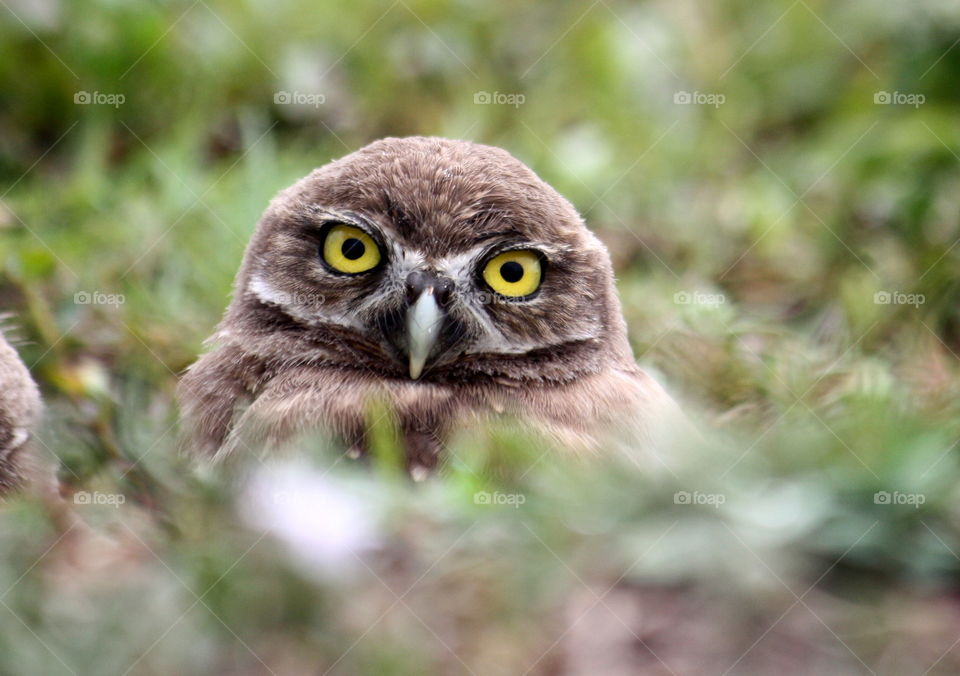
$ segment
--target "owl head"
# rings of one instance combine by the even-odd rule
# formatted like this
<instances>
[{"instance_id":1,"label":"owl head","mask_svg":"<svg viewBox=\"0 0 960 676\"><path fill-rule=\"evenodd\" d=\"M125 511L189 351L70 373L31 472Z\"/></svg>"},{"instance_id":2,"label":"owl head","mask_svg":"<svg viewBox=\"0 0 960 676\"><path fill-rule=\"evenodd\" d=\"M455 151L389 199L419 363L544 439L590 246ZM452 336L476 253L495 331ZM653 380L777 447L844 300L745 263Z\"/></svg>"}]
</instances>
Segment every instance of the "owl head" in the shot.
<instances>
[{"instance_id":1,"label":"owl head","mask_svg":"<svg viewBox=\"0 0 960 676\"><path fill-rule=\"evenodd\" d=\"M247 349L263 357L295 362L333 364L371 371L381 377L440 383L492 379L500 381L566 381L619 360L632 365L607 250L588 230L572 205L505 150L462 141L418 137L382 139L320 168L278 195L265 212L247 249L231 305L219 330L222 338L243 336Z\"/></svg>"}]
</instances>

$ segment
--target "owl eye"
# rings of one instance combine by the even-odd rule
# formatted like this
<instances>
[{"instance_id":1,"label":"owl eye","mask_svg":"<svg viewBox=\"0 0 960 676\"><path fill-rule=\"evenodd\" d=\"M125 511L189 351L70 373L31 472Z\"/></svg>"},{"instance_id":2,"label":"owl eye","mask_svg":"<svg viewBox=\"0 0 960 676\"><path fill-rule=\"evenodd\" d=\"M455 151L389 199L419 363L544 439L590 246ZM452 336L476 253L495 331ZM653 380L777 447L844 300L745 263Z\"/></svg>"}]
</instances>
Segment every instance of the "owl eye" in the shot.
<instances>
[{"instance_id":1,"label":"owl eye","mask_svg":"<svg viewBox=\"0 0 960 676\"><path fill-rule=\"evenodd\" d=\"M330 267L339 272L349 274L356 274L369 271L377 266L381 260L381 253L377 244L369 235L358 228L342 224L337 224L330 228L327 233L322 246L322 255L324 260Z\"/></svg>"},{"instance_id":2,"label":"owl eye","mask_svg":"<svg viewBox=\"0 0 960 676\"><path fill-rule=\"evenodd\" d=\"M532 295L539 287L542 280L542 270L541 257L537 252L529 250L513 250L504 252L494 257L487 262L482 273L483 278L493 291L507 297L518 298Z\"/></svg>"}]
</instances>

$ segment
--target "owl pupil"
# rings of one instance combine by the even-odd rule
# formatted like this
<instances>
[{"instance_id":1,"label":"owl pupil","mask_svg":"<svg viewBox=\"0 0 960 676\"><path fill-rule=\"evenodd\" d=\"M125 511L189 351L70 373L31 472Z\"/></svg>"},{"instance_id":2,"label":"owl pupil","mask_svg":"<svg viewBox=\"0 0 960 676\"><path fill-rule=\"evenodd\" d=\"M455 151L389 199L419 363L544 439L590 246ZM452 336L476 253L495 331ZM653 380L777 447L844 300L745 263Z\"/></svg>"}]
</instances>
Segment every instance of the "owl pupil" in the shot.
<instances>
[{"instance_id":1,"label":"owl pupil","mask_svg":"<svg viewBox=\"0 0 960 676\"><path fill-rule=\"evenodd\" d=\"M363 256L365 252L365 246L363 242L355 238L348 238L343 243L341 247L341 252L344 257L349 260L356 260Z\"/></svg>"},{"instance_id":2,"label":"owl pupil","mask_svg":"<svg viewBox=\"0 0 960 676\"><path fill-rule=\"evenodd\" d=\"M513 261L503 263L500 269L500 274L504 280L510 283L515 283L521 280L524 274L524 268L520 263Z\"/></svg>"}]
</instances>

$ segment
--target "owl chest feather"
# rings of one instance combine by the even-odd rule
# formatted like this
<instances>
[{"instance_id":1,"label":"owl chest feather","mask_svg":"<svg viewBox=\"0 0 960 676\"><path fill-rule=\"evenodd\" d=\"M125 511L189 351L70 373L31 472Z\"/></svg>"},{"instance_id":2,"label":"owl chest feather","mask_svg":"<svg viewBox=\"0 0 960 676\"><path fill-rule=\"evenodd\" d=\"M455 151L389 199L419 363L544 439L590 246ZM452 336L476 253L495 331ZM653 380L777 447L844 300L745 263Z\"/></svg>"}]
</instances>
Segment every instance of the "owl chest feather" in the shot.
<instances>
[{"instance_id":1,"label":"owl chest feather","mask_svg":"<svg viewBox=\"0 0 960 676\"><path fill-rule=\"evenodd\" d=\"M384 404L405 433L431 436L442 442L460 423L506 416L530 424L554 438L572 440L575 446L589 446L599 431L615 424L639 422L645 410L661 396L662 391L642 373L612 369L567 383L540 383L508 384L491 382L454 384L378 378L371 374L335 368L312 367L285 371L267 382L245 415L254 415L273 432L268 435L278 442L285 436L314 429L327 430L347 439L362 437L372 409Z\"/></svg>"}]
</instances>

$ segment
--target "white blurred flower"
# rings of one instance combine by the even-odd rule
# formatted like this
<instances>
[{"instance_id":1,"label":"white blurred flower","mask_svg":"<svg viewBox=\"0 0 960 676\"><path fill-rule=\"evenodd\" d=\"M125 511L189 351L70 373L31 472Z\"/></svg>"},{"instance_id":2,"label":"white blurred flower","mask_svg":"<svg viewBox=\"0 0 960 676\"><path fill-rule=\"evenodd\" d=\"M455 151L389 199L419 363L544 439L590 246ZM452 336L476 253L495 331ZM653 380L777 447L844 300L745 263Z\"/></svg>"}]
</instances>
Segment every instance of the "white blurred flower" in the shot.
<instances>
[{"instance_id":1,"label":"white blurred flower","mask_svg":"<svg viewBox=\"0 0 960 676\"><path fill-rule=\"evenodd\" d=\"M376 546L379 540L374 512L371 506L335 480L324 476L302 463L285 462L266 466L254 475L240 503L240 512L246 522L255 528L266 530L286 545L308 572L314 574L338 574L361 565L356 559L357 555Z\"/></svg>"}]
</instances>

